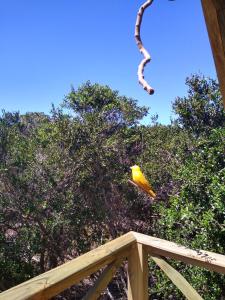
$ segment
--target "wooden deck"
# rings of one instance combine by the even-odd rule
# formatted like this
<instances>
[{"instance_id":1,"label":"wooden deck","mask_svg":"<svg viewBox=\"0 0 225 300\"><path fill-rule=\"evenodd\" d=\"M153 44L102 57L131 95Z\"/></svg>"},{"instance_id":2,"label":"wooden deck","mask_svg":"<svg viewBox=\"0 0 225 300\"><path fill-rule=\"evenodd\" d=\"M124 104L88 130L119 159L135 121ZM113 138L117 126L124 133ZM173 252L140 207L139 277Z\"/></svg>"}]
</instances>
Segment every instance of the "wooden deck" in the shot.
<instances>
[{"instance_id":1,"label":"wooden deck","mask_svg":"<svg viewBox=\"0 0 225 300\"><path fill-rule=\"evenodd\" d=\"M198 251L192 250L172 242L134 232L130 232L97 248L60 266L12 288L0 294L0 300L49 299L75 284L91 274L104 267L106 267L94 285L83 299L88 300L92 300L97 299L104 290L124 260L128 260L128 291L127 298L130 300L148 300L148 277L149 273L148 266L148 260L152 259L184 295L187 299L198 300L203 299L191 286L184 277L166 262L164 258L171 258L191 265L203 267L209 270L225 274L225 256L207 251Z\"/></svg>"}]
</instances>

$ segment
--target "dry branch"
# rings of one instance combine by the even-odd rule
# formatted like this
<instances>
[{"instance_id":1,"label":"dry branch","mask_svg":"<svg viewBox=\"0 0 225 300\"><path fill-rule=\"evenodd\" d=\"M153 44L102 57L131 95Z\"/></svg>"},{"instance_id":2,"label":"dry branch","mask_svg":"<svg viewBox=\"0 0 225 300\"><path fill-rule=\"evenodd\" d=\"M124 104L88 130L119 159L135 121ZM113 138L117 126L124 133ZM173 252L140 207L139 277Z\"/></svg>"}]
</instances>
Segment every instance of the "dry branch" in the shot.
<instances>
[{"instance_id":1,"label":"dry branch","mask_svg":"<svg viewBox=\"0 0 225 300\"><path fill-rule=\"evenodd\" d=\"M144 78L144 70L145 66L149 61L150 63L151 58L150 54L148 52L144 47L141 39L140 32L141 25L143 16L145 9L149 7L153 2L153 0L147 0L139 9L136 20L135 29L135 39L138 47L140 51L143 55L144 57L142 61L140 63L138 67L138 78L139 82L147 92L151 95L154 93L154 89L150 86Z\"/></svg>"}]
</instances>

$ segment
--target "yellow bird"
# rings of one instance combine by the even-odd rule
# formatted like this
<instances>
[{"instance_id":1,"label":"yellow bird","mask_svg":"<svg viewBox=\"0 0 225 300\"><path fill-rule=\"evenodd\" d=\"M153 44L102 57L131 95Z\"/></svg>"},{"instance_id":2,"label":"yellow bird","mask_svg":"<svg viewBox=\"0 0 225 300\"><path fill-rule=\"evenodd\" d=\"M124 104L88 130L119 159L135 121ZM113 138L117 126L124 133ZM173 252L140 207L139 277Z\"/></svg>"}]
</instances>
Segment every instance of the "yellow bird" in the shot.
<instances>
[{"instance_id":1,"label":"yellow bird","mask_svg":"<svg viewBox=\"0 0 225 300\"><path fill-rule=\"evenodd\" d=\"M141 171L139 166L135 165L131 167L132 173L132 179L134 183L138 185L138 187L139 187L146 192L152 197L155 198L156 196L156 195L152 189L151 185L150 184Z\"/></svg>"}]
</instances>

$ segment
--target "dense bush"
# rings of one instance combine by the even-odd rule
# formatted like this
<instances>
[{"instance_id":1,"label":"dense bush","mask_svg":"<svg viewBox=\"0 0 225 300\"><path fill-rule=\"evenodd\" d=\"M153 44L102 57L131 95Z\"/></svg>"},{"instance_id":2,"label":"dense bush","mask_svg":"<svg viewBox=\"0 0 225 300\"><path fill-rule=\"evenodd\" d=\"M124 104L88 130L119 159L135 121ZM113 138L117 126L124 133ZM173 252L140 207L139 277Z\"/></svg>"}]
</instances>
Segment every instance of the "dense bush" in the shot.
<instances>
[{"instance_id":1,"label":"dense bush","mask_svg":"<svg viewBox=\"0 0 225 300\"><path fill-rule=\"evenodd\" d=\"M188 95L183 98L177 98L172 106L178 117L168 126L158 124L156 120L151 124L140 125L141 119L149 113L147 107L140 107L134 99L125 97L107 87L88 82L76 90L72 90L64 100L60 108L53 108L50 115L38 113L28 113L24 115L2 112L0 119L0 203L0 289L3 290L60 264L130 230L137 231L174 241L195 249L204 249L221 253L225 251L224 181L225 175L224 148L225 118L217 82L195 75L187 79ZM192 268L176 262L171 262L206 299L216 299L225 294L223 277L198 268ZM151 263L150 283L152 299L181 299L181 295L161 272ZM151 205L149 199L129 185L127 181L130 176L130 166L136 163L141 166L157 193L157 201ZM123 298L124 272L120 271L116 279L117 284L112 284L109 288L116 298ZM69 291L79 299L79 293L88 286L84 284Z\"/></svg>"}]
</instances>

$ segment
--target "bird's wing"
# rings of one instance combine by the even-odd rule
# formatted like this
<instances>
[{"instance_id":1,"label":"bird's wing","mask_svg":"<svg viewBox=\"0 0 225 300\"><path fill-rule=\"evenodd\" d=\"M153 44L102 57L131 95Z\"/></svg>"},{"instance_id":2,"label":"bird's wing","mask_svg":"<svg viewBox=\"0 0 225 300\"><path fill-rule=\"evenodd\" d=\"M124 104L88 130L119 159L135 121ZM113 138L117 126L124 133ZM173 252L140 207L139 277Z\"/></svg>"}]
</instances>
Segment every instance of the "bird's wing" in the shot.
<instances>
[{"instance_id":1,"label":"bird's wing","mask_svg":"<svg viewBox=\"0 0 225 300\"><path fill-rule=\"evenodd\" d=\"M140 172L139 176L140 184L147 189L151 189L151 186L147 179L145 178L144 174Z\"/></svg>"},{"instance_id":2,"label":"bird's wing","mask_svg":"<svg viewBox=\"0 0 225 300\"><path fill-rule=\"evenodd\" d=\"M141 171L135 171L137 172L132 172L132 178L134 183L135 183L142 189L146 192L153 198L155 198L156 195L152 189L151 185L150 184Z\"/></svg>"},{"instance_id":3,"label":"bird's wing","mask_svg":"<svg viewBox=\"0 0 225 300\"><path fill-rule=\"evenodd\" d=\"M156 195L152 189L151 185L150 184L143 174L142 175L142 181L140 186L152 197L155 198Z\"/></svg>"}]
</instances>

